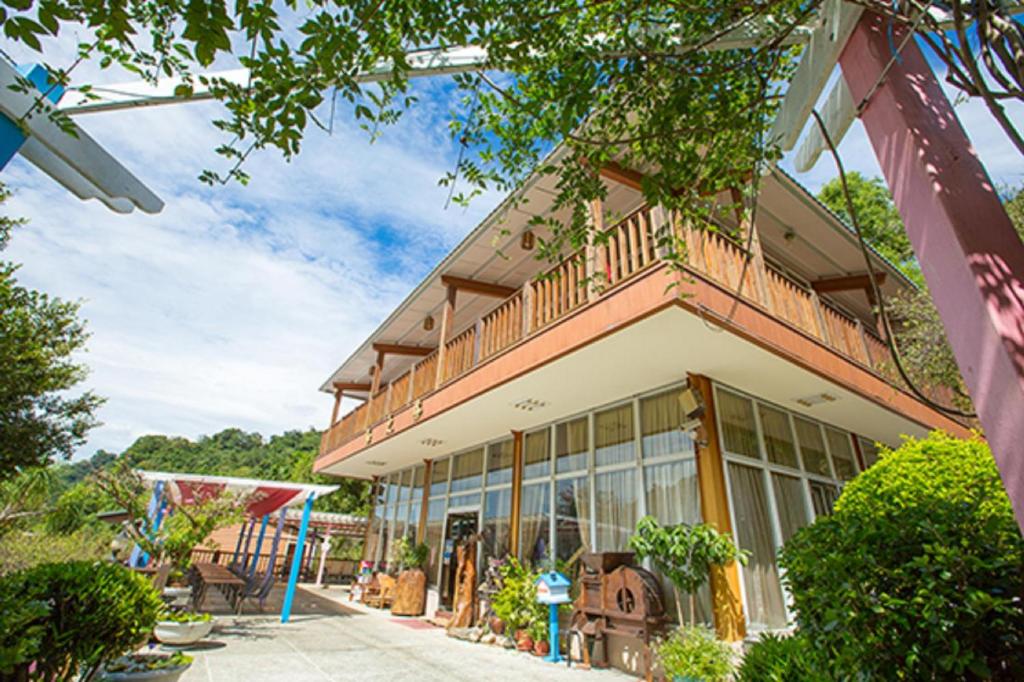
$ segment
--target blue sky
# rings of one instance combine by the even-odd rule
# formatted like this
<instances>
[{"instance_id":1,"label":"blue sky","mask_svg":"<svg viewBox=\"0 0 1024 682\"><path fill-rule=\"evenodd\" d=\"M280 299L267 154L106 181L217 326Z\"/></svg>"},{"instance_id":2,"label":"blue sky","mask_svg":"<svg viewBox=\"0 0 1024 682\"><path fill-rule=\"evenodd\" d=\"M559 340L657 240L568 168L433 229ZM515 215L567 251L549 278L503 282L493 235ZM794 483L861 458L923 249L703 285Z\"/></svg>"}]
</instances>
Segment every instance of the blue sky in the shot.
<instances>
[{"instance_id":1,"label":"blue sky","mask_svg":"<svg viewBox=\"0 0 1024 682\"><path fill-rule=\"evenodd\" d=\"M439 80L416 85L422 103L374 144L342 114L336 119L333 136L311 128L300 156L288 164L271 151L253 157L250 186L205 187L196 178L203 169L223 167L213 150L223 140L209 122L217 115L217 104L202 103L82 116L78 122L166 201L162 214L118 216L96 202L82 203L18 158L0 176L15 193L6 212L31 220L14 237L4 257L24 264L18 276L25 285L70 299L79 299L92 336L82 359L92 369L87 385L109 399L99 414L103 422L76 457L89 456L98 448L120 451L141 434L156 433L194 437L234 426L269 434L292 428L325 427L332 399L316 391L321 382L377 325L457 241L501 199L493 195L477 198L468 210L455 206L445 209L447 190L436 183L455 163L456 153L444 125L451 91ZM1024 164L980 104L971 102L957 109L996 182L1024 182ZM859 122L840 146L849 169L879 174L870 148ZM811 172L796 177L813 191L836 173L825 155Z\"/></svg>"}]
</instances>

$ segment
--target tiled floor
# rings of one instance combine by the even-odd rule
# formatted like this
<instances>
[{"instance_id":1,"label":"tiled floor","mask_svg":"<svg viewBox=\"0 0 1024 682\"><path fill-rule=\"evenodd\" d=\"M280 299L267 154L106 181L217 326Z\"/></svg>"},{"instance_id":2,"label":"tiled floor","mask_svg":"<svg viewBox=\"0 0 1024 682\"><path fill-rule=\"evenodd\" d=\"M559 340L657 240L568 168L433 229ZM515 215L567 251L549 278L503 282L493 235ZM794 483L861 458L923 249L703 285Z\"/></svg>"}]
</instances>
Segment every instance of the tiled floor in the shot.
<instances>
[{"instance_id":1,"label":"tiled floor","mask_svg":"<svg viewBox=\"0 0 1024 682\"><path fill-rule=\"evenodd\" d=\"M348 605L341 588L333 587L328 590L302 589L297 592L295 614L286 626L274 615L217 616L214 631L200 649L189 651L196 661L182 678L182 682L257 682L283 680L299 682L359 680L397 682L406 680L448 682L535 680L576 680L580 682L622 682L631 678L615 671L588 671L547 663L538 658L493 646L463 642L447 637L442 629L398 622L389 613Z\"/></svg>"}]
</instances>

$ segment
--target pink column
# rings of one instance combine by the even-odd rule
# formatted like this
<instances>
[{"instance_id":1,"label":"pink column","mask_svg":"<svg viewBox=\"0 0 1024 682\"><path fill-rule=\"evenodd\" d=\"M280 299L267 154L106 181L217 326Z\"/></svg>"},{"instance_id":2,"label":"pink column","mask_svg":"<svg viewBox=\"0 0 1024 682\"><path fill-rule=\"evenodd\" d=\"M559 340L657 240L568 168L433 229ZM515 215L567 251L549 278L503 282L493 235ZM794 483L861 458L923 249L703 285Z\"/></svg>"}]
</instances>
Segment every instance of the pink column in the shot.
<instances>
[{"instance_id":1,"label":"pink column","mask_svg":"<svg viewBox=\"0 0 1024 682\"><path fill-rule=\"evenodd\" d=\"M986 172L975 153L948 100L914 40L909 42L861 117L935 301L1014 508L1018 524L1024 527L1024 284L1024 250ZM900 30L891 42L886 35L886 21L866 11L840 59L843 75L856 103L864 99L893 55L891 45L902 42Z\"/></svg>"}]
</instances>

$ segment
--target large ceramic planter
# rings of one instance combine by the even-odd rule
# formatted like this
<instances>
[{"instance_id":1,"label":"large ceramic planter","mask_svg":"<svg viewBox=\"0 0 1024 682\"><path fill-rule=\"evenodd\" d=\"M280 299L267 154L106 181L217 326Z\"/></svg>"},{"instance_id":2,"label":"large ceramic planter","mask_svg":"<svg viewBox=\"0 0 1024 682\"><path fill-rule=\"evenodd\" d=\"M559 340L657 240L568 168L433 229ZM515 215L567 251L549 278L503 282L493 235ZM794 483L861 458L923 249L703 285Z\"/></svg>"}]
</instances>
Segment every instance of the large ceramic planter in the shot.
<instances>
[{"instance_id":1,"label":"large ceramic planter","mask_svg":"<svg viewBox=\"0 0 1024 682\"><path fill-rule=\"evenodd\" d=\"M180 622L172 621L159 621L154 630L154 635L161 643L174 646L184 646L196 643L209 634L212 629L213 620L205 621Z\"/></svg>"}]
</instances>

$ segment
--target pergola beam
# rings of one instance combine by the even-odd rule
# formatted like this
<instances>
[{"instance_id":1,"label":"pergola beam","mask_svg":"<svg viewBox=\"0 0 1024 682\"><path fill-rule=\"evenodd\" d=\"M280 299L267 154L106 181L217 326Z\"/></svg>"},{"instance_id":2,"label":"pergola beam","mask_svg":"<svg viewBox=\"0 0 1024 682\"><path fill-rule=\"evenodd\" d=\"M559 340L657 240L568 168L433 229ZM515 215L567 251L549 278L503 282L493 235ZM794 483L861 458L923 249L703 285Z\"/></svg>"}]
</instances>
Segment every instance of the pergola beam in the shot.
<instances>
[{"instance_id":1,"label":"pergola beam","mask_svg":"<svg viewBox=\"0 0 1024 682\"><path fill-rule=\"evenodd\" d=\"M454 276L448 275L442 275L441 280L444 285L450 289L499 298L507 298L516 293L520 289L511 287Z\"/></svg>"},{"instance_id":2,"label":"pergola beam","mask_svg":"<svg viewBox=\"0 0 1024 682\"><path fill-rule=\"evenodd\" d=\"M341 382L334 382L332 385L336 391L358 391L362 392L369 391L371 387L369 383Z\"/></svg>"},{"instance_id":3,"label":"pergola beam","mask_svg":"<svg viewBox=\"0 0 1024 682\"><path fill-rule=\"evenodd\" d=\"M399 344L379 343L373 343L372 347L374 351L388 355L398 355L424 357L437 350L431 347L413 346Z\"/></svg>"},{"instance_id":4,"label":"pergola beam","mask_svg":"<svg viewBox=\"0 0 1024 682\"><path fill-rule=\"evenodd\" d=\"M818 293L825 293L845 291L865 289L870 291L872 287L869 274L864 274L820 279L811 283L812 289ZM886 280L887 274L884 272L875 272L875 281L880 287Z\"/></svg>"}]
</instances>

